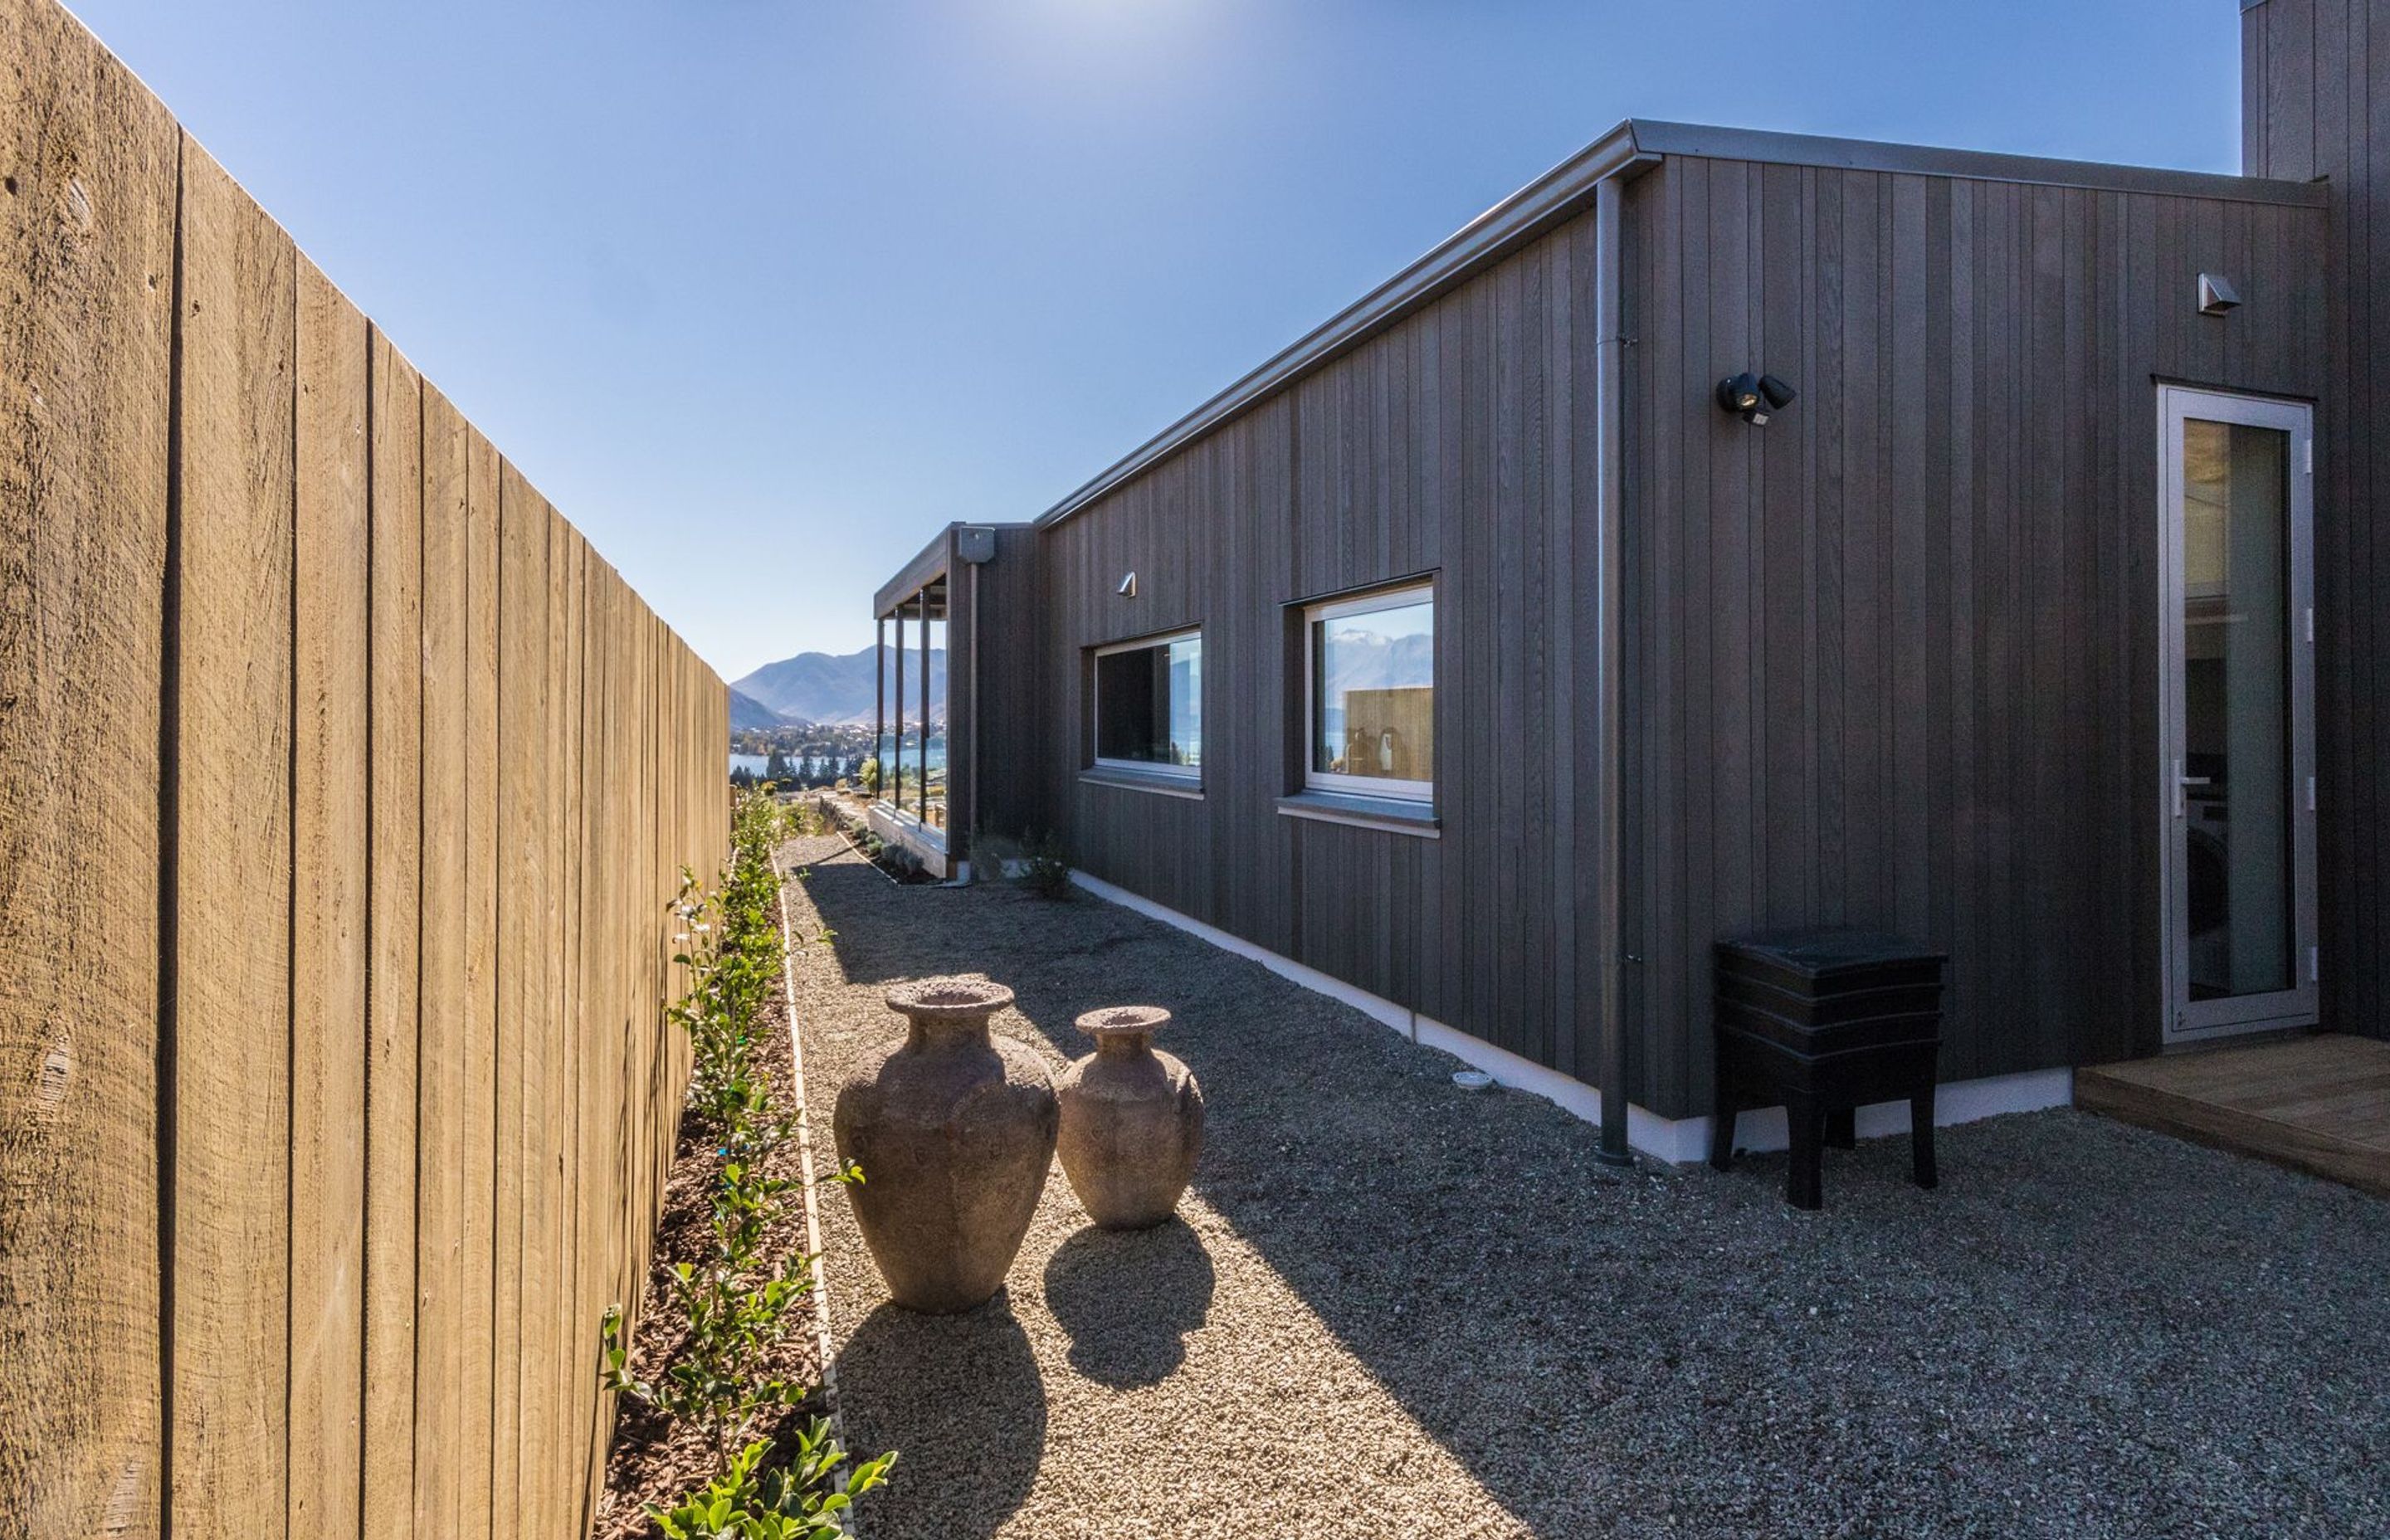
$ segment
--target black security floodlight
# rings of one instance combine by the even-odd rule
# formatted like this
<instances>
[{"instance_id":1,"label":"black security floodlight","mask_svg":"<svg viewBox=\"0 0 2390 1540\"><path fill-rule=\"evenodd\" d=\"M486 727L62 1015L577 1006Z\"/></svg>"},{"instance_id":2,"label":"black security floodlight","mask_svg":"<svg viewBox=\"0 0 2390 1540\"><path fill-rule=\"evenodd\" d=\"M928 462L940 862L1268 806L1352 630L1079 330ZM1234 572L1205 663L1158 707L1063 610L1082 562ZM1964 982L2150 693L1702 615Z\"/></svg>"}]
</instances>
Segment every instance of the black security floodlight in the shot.
<instances>
[{"instance_id":1,"label":"black security floodlight","mask_svg":"<svg viewBox=\"0 0 2390 1540\"><path fill-rule=\"evenodd\" d=\"M1747 423L1765 425L1773 412L1789 404L1798 394L1791 385L1772 375L1757 376L1747 371L1720 380L1715 394L1720 409L1739 416Z\"/></svg>"}]
</instances>

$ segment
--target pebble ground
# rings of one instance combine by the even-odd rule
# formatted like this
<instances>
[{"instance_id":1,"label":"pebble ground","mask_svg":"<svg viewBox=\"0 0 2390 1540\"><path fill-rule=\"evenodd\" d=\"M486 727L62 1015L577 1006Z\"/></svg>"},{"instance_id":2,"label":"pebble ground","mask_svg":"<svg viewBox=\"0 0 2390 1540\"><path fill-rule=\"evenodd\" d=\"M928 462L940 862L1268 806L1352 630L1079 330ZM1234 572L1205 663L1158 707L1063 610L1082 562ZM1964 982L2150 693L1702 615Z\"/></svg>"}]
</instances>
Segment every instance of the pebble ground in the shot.
<instances>
[{"instance_id":1,"label":"pebble ground","mask_svg":"<svg viewBox=\"0 0 2390 1540\"><path fill-rule=\"evenodd\" d=\"M890 1306L838 1190L825 1195L828 1265L849 1444L902 1451L893 1487L865 1504L865 1540L1750 1535L2390 1536L2390 1205L2346 1189L2069 1110L2011 1117L1943 1131L1939 1191L1909 1187L1905 1137L1829 1154L1826 1211L1802 1214L1780 1203L1783 1157L1746 1156L1734 1170L1598 1167L1593 1129L1527 1093L1456 1091L1451 1059L1200 941L1086 895L1057 905L1006 888L898 888L832 839L791 847L812 874L790 902L797 931L836 930L800 957L798 1003L811 1110L822 1121L853 1059L902 1029L880 1000L893 982L936 973L983 973L1018 992L996 1026L1060 1064L1090 1049L1070 1023L1098 1005L1159 1003L1176 1016L1162 1040L1205 1084L1209 1142L1180 1224L1122 1237L1091 1228L1057 1166L1004 1293L964 1316L918 1317Z\"/></svg>"}]
</instances>

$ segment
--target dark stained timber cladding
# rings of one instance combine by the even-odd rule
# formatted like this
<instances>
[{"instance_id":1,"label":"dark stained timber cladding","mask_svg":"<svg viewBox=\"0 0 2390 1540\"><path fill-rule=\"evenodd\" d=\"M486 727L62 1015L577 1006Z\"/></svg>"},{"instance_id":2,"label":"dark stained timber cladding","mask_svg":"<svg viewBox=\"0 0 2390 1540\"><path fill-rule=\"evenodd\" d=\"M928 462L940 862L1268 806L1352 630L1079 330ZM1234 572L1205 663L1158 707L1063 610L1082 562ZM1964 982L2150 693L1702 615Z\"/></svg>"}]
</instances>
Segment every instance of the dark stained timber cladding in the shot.
<instances>
[{"instance_id":1,"label":"dark stained timber cladding","mask_svg":"<svg viewBox=\"0 0 2390 1540\"><path fill-rule=\"evenodd\" d=\"M1960 1080L2153 1050L2158 1028L2155 381L2309 398L2319 390L2319 210L2202 199L1677 158L1632 189L1629 526L1636 543L1628 781L1630 934L1639 953L1635 1098L1667 1114L1706 1110L1710 943L1740 930L1842 922L1908 931L1952 952L1944 1077ZM1766 429L1743 425L1706 401L1715 379L1745 367L1784 374L1802 397ZM2201 270L2232 273L2249 302L2225 320L2197 315L2191 291Z\"/></svg>"},{"instance_id":2,"label":"dark stained timber cladding","mask_svg":"<svg viewBox=\"0 0 2390 1540\"><path fill-rule=\"evenodd\" d=\"M2390 1037L2390 914L2384 905L2382 874L2390 867L2390 661L2384 659L2390 621L2390 547L2377 530L2390 494L2390 436L2372 431L2376 362L2390 344L2390 227L2384 225L2384 191L2390 185L2390 6L2378 0L2268 0L2243 12L2244 171L2290 179L2326 177L2330 198L2328 246L2314 270L2332 276L2322 350L2325 380L2317 419L2316 546L2319 888L2323 1019L2332 1029Z\"/></svg>"},{"instance_id":3,"label":"dark stained timber cladding","mask_svg":"<svg viewBox=\"0 0 2390 1540\"><path fill-rule=\"evenodd\" d=\"M1081 516L1045 531L1043 673L1052 712L1042 779L1056 789L1075 862L1093 874L1543 1063L1591 1066L1597 1045L1574 1002L1591 997L1574 941L1579 857L1594 838L1589 809L1561 798L1591 776L1562 681L1590 679L1590 605L1564 602L1574 577L1568 552L1590 549L1590 219L1553 232L1126 483ZM1427 573L1438 583L1439 839L1284 817L1275 803L1299 781L1299 601ZM1205 644L1204 793L1201 802L1083 783L1086 649L1114 640L1200 624ZM1129 571L1140 579L1134 599L1115 592Z\"/></svg>"},{"instance_id":4,"label":"dark stained timber cladding","mask_svg":"<svg viewBox=\"0 0 2390 1540\"><path fill-rule=\"evenodd\" d=\"M1630 1095L1670 1117L1707 1110L1711 943L1764 925L1837 923L1894 928L1951 949L1946 1076L1953 1080L2120 1057L2154 1047L2158 1015L2154 386L2160 379L2306 398L2319 393L2321 210L2283 203L1675 156L1627 187L1624 260L1627 607L1623 838ZM1052 526L984 611L990 719L982 740L996 762L1035 766L1034 791L983 775L987 809L1038 807L1087 872L1534 1060L1592 1080L1598 1060L1595 826L1593 218L1568 221ZM1438 584L1439 839L1293 819L1274 805L1301 777L1300 601L1426 573ZM1202 799L1084 783L1088 648L1188 625L1203 629L1205 669ZM1766 429L1718 412L1714 382L1745 367L1781 373L1802 395ZM2231 272L2247 302L2223 321L2194 313L2196 273ZM1002 699L1031 701L1042 723L997 725ZM2353 880L2345 846L2326 882Z\"/></svg>"}]
</instances>

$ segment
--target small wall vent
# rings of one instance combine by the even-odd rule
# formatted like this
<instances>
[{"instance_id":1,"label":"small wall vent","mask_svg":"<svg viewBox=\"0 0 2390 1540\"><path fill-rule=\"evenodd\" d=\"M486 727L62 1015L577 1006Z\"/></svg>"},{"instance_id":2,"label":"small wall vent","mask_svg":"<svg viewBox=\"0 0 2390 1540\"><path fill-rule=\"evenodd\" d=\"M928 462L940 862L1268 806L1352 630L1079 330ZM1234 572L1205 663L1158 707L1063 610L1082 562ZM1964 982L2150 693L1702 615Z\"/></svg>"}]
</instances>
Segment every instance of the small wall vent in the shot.
<instances>
[{"instance_id":1,"label":"small wall vent","mask_svg":"<svg viewBox=\"0 0 2390 1540\"><path fill-rule=\"evenodd\" d=\"M1131 571L1121 579L1116 590L1118 596L1134 598L1137 594L1137 577L1135 571Z\"/></svg>"},{"instance_id":2,"label":"small wall vent","mask_svg":"<svg viewBox=\"0 0 2390 1540\"><path fill-rule=\"evenodd\" d=\"M2202 273L2197 279L2198 308L2202 314L2221 315L2238 306L2241 302L2236 290L2229 280L2219 275Z\"/></svg>"}]
</instances>

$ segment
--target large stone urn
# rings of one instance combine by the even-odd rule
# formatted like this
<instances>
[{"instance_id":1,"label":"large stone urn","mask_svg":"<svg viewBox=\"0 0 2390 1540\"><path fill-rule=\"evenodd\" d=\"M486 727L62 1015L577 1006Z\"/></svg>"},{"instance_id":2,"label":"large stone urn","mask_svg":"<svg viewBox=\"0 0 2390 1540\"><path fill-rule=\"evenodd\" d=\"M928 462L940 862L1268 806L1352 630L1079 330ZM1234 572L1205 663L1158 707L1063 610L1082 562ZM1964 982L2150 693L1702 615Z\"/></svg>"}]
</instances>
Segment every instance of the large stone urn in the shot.
<instances>
[{"instance_id":1,"label":"large stone urn","mask_svg":"<svg viewBox=\"0 0 2390 1540\"><path fill-rule=\"evenodd\" d=\"M1067 1066L1056 1083L1060 1105L1060 1158L1073 1190L1097 1225L1108 1229L1137 1229L1157 1226L1171 1216L1193 1173L1202 1140L1205 1103L1196 1080L1181 1061L1152 1047L1153 1035L1170 1020L1170 1012L1155 1007L1114 1007L1081 1015L1075 1025L1097 1040L1097 1052Z\"/></svg>"},{"instance_id":2,"label":"large stone urn","mask_svg":"<svg viewBox=\"0 0 2390 1540\"><path fill-rule=\"evenodd\" d=\"M862 1235L897 1304L923 1312L952 1313L977 1306L996 1292L1025 1234L1045 1184L1058 1136L1058 1100L1045 1062L1025 1046L990 1035L989 1019L1014 1000L1009 988L982 981L950 978L915 982L889 991L887 1004L909 1022L905 1040L870 1055L841 1089L834 1106L833 1129L838 1154L860 1165L864 1180L847 1189Z\"/></svg>"}]
</instances>

